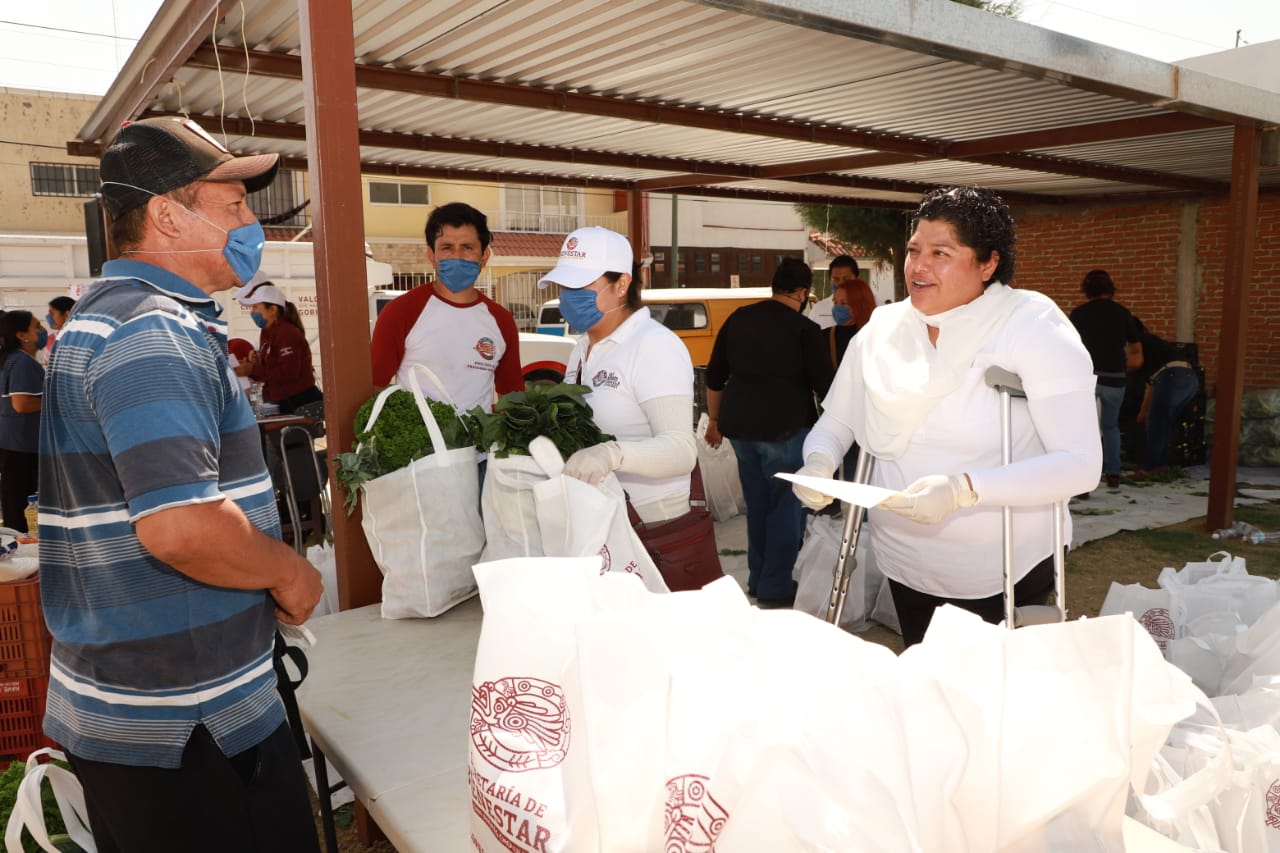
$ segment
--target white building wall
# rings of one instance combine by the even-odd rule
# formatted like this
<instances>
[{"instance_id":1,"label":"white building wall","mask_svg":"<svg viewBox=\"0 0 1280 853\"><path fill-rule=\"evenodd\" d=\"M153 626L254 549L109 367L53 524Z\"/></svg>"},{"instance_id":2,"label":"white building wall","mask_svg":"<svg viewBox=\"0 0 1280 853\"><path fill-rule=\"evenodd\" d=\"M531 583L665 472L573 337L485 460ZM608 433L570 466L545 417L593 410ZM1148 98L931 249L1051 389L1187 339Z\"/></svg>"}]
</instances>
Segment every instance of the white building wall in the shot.
<instances>
[{"instance_id":1,"label":"white building wall","mask_svg":"<svg viewBox=\"0 0 1280 853\"><path fill-rule=\"evenodd\" d=\"M729 247L751 249L803 250L807 241L807 230L791 204L762 201L681 197L678 201L678 240L680 247ZM648 195L649 215L649 243L656 246L671 246L671 224L672 196L665 194Z\"/></svg>"}]
</instances>

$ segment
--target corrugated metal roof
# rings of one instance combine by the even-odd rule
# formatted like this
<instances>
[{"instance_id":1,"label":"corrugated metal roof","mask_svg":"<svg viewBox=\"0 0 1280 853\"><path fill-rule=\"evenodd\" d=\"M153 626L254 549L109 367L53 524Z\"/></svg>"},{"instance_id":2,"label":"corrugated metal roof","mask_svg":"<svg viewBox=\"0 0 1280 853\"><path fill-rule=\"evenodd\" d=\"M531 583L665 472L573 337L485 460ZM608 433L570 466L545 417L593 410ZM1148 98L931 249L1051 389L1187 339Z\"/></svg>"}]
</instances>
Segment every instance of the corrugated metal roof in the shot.
<instances>
[{"instance_id":1,"label":"corrugated metal roof","mask_svg":"<svg viewBox=\"0 0 1280 853\"><path fill-rule=\"evenodd\" d=\"M368 137L360 156L369 165L519 179L717 193L768 193L798 198L907 203L929 184L979 183L1045 203L1090 197L1224 191L1231 172L1232 123L1280 124L1280 93L1265 92L950 3L859 0L483 0L463 5L449 0L352 0L357 74L387 68L410 74L358 78L359 125ZM225 117L266 123L260 128L232 122L226 140L237 151L274 151L303 160L305 115L296 0L242 0L213 26L195 27L189 6L213 7L218 0L167 0L124 70L80 135L87 151L110 142L113 119L151 112L191 113L216 134ZM1280 172L1264 169L1263 184L1280 186ZM541 147L513 152L487 143ZM1151 124L1180 116L1188 120L1176 126ZM658 163L624 158L669 158Z\"/></svg>"}]
</instances>

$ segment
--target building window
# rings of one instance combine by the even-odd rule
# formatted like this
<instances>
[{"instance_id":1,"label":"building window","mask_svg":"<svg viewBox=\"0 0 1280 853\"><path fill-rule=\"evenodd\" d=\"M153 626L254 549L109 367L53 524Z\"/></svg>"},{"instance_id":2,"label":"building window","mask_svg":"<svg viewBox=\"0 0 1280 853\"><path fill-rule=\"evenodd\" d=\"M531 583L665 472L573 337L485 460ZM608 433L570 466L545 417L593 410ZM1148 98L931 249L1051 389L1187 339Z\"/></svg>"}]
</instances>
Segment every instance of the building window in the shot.
<instances>
[{"instance_id":1,"label":"building window","mask_svg":"<svg viewBox=\"0 0 1280 853\"><path fill-rule=\"evenodd\" d=\"M738 254L738 273L746 273L748 269L748 256L745 254Z\"/></svg>"},{"instance_id":2,"label":"building window","mask_svg":"<svg viewBox=\"0 0 1280 853\"><path fill-rule=\"evenodd\" d=\"M579 227L580 216L579 193L576 189L530 186L505 186L504 191L504 208L501 227L505 230L550 233L566 233Z\"/></svg>"},{"instance_id":3,"label":"building window","mask_svg":"<svg viewBox=\"0 0 1280 853\"><path fill-rule=\"evenodd\" d=\"M758 254L753 254L751 257L751 271L754 273L763 273L762 256Z\"/></svg>"},{"instance_id":4,"label":"building window","mask_svg":"<svg viewBox=\"0 0 1280 853\"><path fill-rule=\"evenodd\" d=\"M706 273L706 257L704 253L699 251L695 253L695 272L700 273Z\"/></svg>"},{"instance_id":5,"label":"building window","mask_svg":"<svg viewBox=\"0 0 1280 853\"><path fill-rule=\"evenodd\" d=\"M721 270L721 255L718 253L711 253L710 255L711 273L719 273Z\"/></svg>"},{"instance_id":6,"label":"building window","mask_svg":"<svg viewBox=\"0 0 1280 853\"><path fill-rule=\"evenodd\" d=\"M369 200L372 205L418 206L430 206L429 184L421 184L375 181L369 181Z\"/></svg>"},{"instance_id":7,"label":"building window","mask_svg":"<svg viewBox=\"0 0 1280 853\"><path fill-rule=\"evenodd\" d=\"M79 197L91 197L98 191L100 184L99 170L97 166L85 166L69 164L41 163L30 163L32 194L36 196Z\"/></svg>"},{"instance_id":8,"label":"building window","mask_svg":"<svg viewBox=\"0 0 1280 853\"><path fill-rule=\"evenodd\" d=\"M264 226L301 227L308 225L305 206L307 202L305 172L280 169L271 184L262 190L250 196L250 204L255 214Z\"/></svg>"},{"instance_id":9,"label":"building window","mask_svg":"<svg viewBox=\"0 0 1280 853\"><path fill-rule=\"evenodd\" d=\"M653 252L653 267L655 272L665 272L666 267L665 262L665 252Z\"/></svg>"}]
</instances>

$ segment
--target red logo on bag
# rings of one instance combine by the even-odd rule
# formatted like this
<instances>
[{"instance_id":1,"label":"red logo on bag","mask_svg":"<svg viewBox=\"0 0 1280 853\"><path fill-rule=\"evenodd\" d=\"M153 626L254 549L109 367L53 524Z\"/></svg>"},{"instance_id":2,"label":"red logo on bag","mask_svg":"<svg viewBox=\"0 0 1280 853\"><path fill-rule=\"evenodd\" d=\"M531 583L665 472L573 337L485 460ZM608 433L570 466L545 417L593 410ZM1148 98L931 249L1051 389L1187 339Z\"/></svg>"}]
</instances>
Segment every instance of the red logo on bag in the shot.
<instances>
[{"instance_id":1,"label":"red logo on bag","mask_svg":"<svg viewBox=\"0 0 1280 853\"><path fill-rule=\"evenodd\" d=\"M1167 609L1163 608L1151 608L1142 614L1138 621L1156 641L1162 652L1167 652L1168 641L1174 638L1174 624Z\"/></svg>"},{"instance_id":2,"label":"red logo on bag","mask_svg":"<svg viewBox=\"0 0 1280 853\"><path fill-rule=\"evenodd\" d=\"M566 699L560 686L540 679L521 677L507 677L473 686L473 705L470 726L472 742L482 757L501 770L520 772L555 767L564 760L569 745L570 723Z\"/></svg>"},{"instance_id":3,"label":"red logo on bag","mask_svg":"<svg viewBox=\"0 0 1280 853\"><path fill-rule=\"evenodd\" d=\"M1280 780L1276 780L1270 785L1265 798L1267 807L1266 814L1266 825L1274 829L1280 829Z\"/></svg>"},{"instance_id":4,"label":"red logo on bag","mask_svg":"<svg viewBox=\"0 0 1280 853\"><path fill-rule=\"evenodd\" d=\"M686 774L674 777L665 783L667 794L664 816L665 852L670 853L714 853L714 844L730 815L710 794L706 786L709 777L695 774Z\"/></svg>"}]
</instances>

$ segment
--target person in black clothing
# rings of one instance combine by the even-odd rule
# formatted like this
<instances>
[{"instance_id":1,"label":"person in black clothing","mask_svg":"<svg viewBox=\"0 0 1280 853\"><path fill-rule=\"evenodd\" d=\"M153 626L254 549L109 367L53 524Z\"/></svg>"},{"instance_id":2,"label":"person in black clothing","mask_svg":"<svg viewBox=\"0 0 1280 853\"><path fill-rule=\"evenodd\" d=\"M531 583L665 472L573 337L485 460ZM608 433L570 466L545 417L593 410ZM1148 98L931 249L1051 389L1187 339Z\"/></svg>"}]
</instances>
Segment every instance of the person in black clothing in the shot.
<instances>
[{"instance_id":1,"label":"person in black clothing","mask_svg":"<svg viewBox=\"0 0 1280 853\"><path fill-rule=\"evenodd\" d=\"M48 334L39 321L29 310L0 311L0 508L4 527L34 536L36 531L28 529L25 513L29 497L38 488L38 435L43 396L44 370L35 356L45 345Z\"/></svg>"},{"instance_id":2,"label":"person in black clothing","mask_svg":"<svg viewBox=\"0 0 1280 853\"><path fill-rule=\"evenodd\" d=\"M1199 377L1192 363L1181 358L1170 343L1151 333L1136 316L1135 321L1139 329L1142 358L1141 370L1145 378L1145 388L1137 420L1139 424L1145 423L1146 437L1141 469L1132 476L1132 480L1139 481L1167 470L1167 461L1173 429L1183 408L1189 403L1199 390Z\"/></svg>"},{"instance_id":3,"label":"person in black clothing","mask_svg":"<svg viewBox=\"0 0 1280 853\"><path fill-rule=\"evenodd\" d=\"M821 329L801 313L807 304L812 282L812 271L800 260L788 257L778 267L772 280L773 298L737 309L726 321L717 335L706 373L709 422L705 439L715 448L724 436L729 438L735 452L747 507L749 590L763 606L790 606L794 601L793 569L804 533L804 509L787 483L773 474L794 471L803 464L802 447L809 430L817 418L816 398L825 395L835 374Z\"/></svg>"},{"instance_id":4,"label":"person in black clothing","mask_svg":"<svg viewBox=\"0 0 1280 853\"><path fill-rule=\"evenodd\" d=\"M1127 308L1114 301L1115 286L1107 271L1096 269L1086 273L1081 288L1088 301L1072 310L1070 317L1092 359L1097 380L1095 395L1099 403L1099 415L1103 452L1103 470L1109 489L1119 488L1121 465L1121 439L1119 425L1120 410L1124 399L1129 354L1138 352L1139 332L1137 325Z\"/></svg>"}]
</instances>

